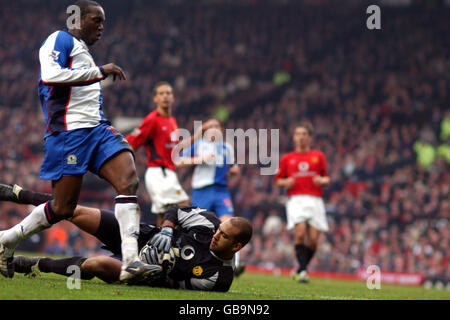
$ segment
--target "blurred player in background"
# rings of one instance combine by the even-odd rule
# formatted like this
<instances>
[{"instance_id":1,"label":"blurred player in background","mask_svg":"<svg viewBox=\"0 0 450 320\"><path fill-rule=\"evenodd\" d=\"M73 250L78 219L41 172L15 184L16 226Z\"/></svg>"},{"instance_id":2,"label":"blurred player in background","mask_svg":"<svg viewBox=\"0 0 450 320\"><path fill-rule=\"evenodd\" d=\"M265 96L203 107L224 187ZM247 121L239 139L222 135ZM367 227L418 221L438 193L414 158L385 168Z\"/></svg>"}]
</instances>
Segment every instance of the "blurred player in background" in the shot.
<instances>
[{"instance_id":1,"label":"blurred player in background","mask_svg":"<svg viewBox=\"0 0 450 320\"><path fill-rule=\"evenodd\" d=\"M161 225L164 212L169 205L180 204L189 205L189 198L179 182L176 172L176 168L172 158L172 152L174 148L179 142L176 119L172 115L172 108L174 101L173 87L167 82L160 82L155 85L153 93L153 101L156 105L156 109L146 116L138 128L125 138L135 151L144 144L147 157L147 169L145 175L145 184L152 201L152 213L157 214L157 226ZM193 135L190 141L181 141L188 145L201 135L201 130Z\"/></svg>"},{"instance_id":2,"label":"blurred player in background","mask_svg":"<svg viewBox=\"0 0 450 320\"><path fill-rule=\"evenodd\" d=\"M312 150L310 147L313 131L313 126L309 123L305 122L296 126L294 131L293 140L295 146L295 150L282 156L280 162L279 169L275 177L276 186L287 188L287 195L289 198L286 204L287 222L287 229L294 229L295 249L299 267L294 277L298 282L308 282L307 266L314 255L321 233L328 231L328 223L326 217L325 206L322 197L323 193L322 188L330 185L330 179L327 172L327 166L325 157L323 153L317 150Z\"/></svg>"},{"instance_id":3,"label":"blurred player in background","mask_svg":"<svg viewBox=\"0 0 450 320\"><path fill-rule=\"evenodd\" d=\"M41 170L41 179L52 180L53 199L36 207L21 223L0 233L0 273L7 277L12 277L14 273L12 262L14 251L21 240L45 229L62 220L71 218L77 205L84 174L89 170L108 181L114 188L118 195L115 199L115 214L120 230L123 261L119 279L126 282L140 276L158 271L154 266L143 264L138 257L137 236L139 232L140 211L137 200L138 179L131 148L123 136L116 132L109 121L104 117L102 109L102 92L100 81L109 76L122 80L127 80L122 69L113 63L98 67L94 62L88 48L100 39L104 28L105 14L103 8L95 1L82 0L75 3L80 10L80 25L71 27L66 31L55 31L45 40L39 51L39 58L41 69L39 84L39 93L46 124L45 140L44 145L45 155Z\"/></svg>"},{"instance_id":4,"label":"blurred player in background","mask_svg":"<svg viewBox=\"0 0 450 320\"><path fill-rule=\"evenodd\" d=\"M184 149L182 156L176 164L178 167L195 166L192 179L192 187L191 204L209 210L214 211L219 218L224 221L234 216L234 212L230 194L227 185L227 179L228 175L237 175L240 171L238 166L234 162L234 152L231 146L223 141L223 135L221 123L216 119L210 119L208 129L205 133L203 138L197 140L188 148Z\"/></svg>"}]
</instances>

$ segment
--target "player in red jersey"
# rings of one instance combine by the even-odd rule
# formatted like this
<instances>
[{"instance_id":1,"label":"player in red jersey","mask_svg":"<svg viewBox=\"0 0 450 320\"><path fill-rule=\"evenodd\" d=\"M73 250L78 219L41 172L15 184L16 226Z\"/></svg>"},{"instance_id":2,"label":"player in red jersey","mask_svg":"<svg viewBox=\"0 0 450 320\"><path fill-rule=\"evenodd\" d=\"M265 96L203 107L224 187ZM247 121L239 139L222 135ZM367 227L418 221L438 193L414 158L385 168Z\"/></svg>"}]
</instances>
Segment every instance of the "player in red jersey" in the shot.
<instances>
[{"instance_id":1,"label":"player in red jersey","mask_svg":"<svg viewBox=\"0 0 450 320\"><path fill-rule=\"evenodd\" d=\"M175 204L188 205L189 201L189 197L180 185L171 156L173 148L178 144L177 124L176 119L171 115L174 98L172 86L166 82L160 82L155 85L153 92L153 100L156 105L156 109L146 116L139 127L134 130L126 139L133 149L137 150L140 146L145 145L145 149L147 156L147 169L145 175L145 184L152 201L152 213L157 214L157 226L161 225L164 213L167 206Z\"/></svg>"},{"instance_id":2,"label":"player in red jersey","mask_svg":"<svg viewBox=\"0 0 450 320\"><path fill-rule=\"evenodd\" d=\"M317 150L312 150L310 147L312 136L313 128L310 123L302 123L295 127L293 139L295 146L295 150L282 156L280 162L279 169L275 177L276 186L287 188L287 195L289 199L286 204L287 222L287 229L294 229L295 249L299 267L295 275L295 279L300 282L308 282L307 267L317 248L317 243L322 232L328 231L328 223L326 217L325 206L322 198L323 194L322 188L330 185L330 179L327 172L327 166L325 157L323 153Z\"/></svg>"}]
</instances>

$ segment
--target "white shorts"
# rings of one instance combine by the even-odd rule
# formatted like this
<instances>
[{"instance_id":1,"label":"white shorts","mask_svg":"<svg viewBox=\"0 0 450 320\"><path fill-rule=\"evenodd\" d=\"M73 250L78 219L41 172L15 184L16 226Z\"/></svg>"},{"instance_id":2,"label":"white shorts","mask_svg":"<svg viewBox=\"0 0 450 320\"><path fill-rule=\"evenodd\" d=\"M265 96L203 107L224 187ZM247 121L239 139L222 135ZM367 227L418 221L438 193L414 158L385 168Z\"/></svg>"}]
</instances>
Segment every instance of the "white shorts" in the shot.
<instances>
[{"instance_id":1,"label":"white shorts","mask_svg":"<svg viewBox=\"0 0 450 320\"><path fill-rule=\"evenodd\" d=\"M295 225L301 222L305 222L310 225L322 232L327 232L329 228L323 199L320 197L309 195L294 195L289 198L286 204L287 220L287 230L293 229Z\"/></svg>"},{"instance_id":2,"label":"white shorts","mask_svg":"<svg viewBox=\"0 0 450 320\"><path fill-rule=\"evenodd\" d=\"M189 200L188 196L181 186L175 172L166 168L164 170L160 167L150 167L146 169L145 178L145 182L146 188L151 198L152 204L151 212L155 214L164 213L167 206L180 203Z\"/></svg>"}]
</instances>

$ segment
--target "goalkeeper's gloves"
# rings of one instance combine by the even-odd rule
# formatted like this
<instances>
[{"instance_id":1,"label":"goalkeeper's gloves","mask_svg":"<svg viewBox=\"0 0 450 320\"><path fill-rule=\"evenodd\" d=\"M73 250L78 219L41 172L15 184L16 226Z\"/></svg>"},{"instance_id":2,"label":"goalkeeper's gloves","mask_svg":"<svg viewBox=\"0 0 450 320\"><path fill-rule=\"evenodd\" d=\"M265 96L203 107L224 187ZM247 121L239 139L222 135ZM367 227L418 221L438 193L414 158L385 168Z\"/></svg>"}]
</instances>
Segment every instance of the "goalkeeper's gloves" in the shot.
<instances>
[{"instance_id":1,"label":"goalkeeper's gloves","mask_svg":"<svg viewBox=\"0 0 450 320\"><path fill-rule=\"evenodd\" d=\"M158 251L165 253L169 253L172 245L173 232L173 228L167 226L162 228L160 232L153 236L153 237L150 242L153 245L158 249Z\"/></svg>"}]
</instances>

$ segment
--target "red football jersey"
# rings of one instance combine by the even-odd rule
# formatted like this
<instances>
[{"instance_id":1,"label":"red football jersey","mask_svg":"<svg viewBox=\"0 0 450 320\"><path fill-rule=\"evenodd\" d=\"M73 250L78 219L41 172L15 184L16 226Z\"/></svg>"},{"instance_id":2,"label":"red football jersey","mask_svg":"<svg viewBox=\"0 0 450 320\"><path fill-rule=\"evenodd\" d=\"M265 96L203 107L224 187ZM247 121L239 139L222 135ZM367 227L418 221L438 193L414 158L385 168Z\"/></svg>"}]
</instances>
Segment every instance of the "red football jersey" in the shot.
<instances>
[{"instance_id":1,"label":"red football jersey","mask_svg":"<svg viewBox=\"0 0 450 320\"><path fill-rule=\"evenodd\" d=\"M323 194L322 188L314 184L312 179L314 175L328 176L326 160L324 155L322 152L315 150L311 150L305 153L291 152L283 155L280 161L279 169L275 176L275 180L282 178L293 177L295 178L295 184L287 190L287 196L306 194L321 197Z\"/></svg>"},{"instance_id":2,"label":"red football jersey","mask_svg":"<svg viewBox=\"0 0 450 320\"><path fill-rule=\"evenodd\" d=\"M144 144L147 156L147 167L153 167L162 166L175 171L175 166L172 160L171 155L173 149L179 141L177 131L177 123L174 117L166 117L162 116L155 110L145 117L140 126L131 133L126 138L135 151Z\"/></svg>"}]
</instances>

